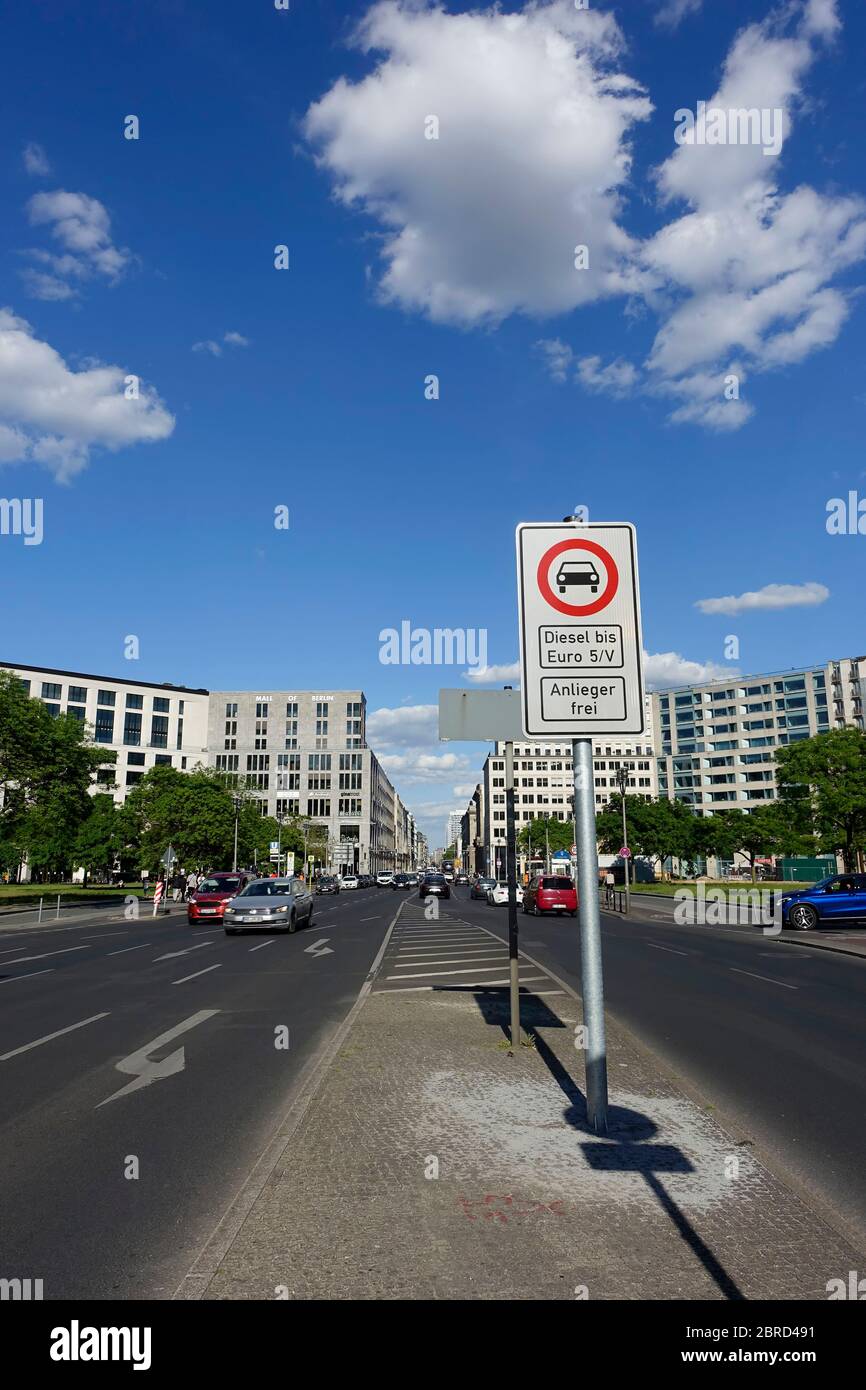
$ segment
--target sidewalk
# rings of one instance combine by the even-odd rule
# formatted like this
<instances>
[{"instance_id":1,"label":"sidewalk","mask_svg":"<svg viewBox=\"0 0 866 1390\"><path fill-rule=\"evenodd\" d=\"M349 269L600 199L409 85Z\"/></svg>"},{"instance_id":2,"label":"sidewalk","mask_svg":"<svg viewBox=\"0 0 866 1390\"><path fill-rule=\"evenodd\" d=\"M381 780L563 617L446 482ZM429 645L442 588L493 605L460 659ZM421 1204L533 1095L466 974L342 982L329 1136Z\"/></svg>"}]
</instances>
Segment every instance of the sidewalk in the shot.
<instances>
[{"instance_id":1,"label":"sidewalk","mask_svg":"<svg viewBox=\"0 0 866 1390\"><path fill-rule=\"evenodd\" d=\"M579 1005L556 981L538 977L522 991L523 1025L535 1045L508 1054L508 990L485 986L482 970L448 971L454 978L434 986L392 986L394 954L431 933L418 909L403 909L374 987L285 1148L216 1269L195 1288L206 1299L273 1299L282 1287L292 1299L827 1299L826 1282L862 1266L863 1258L670 1082L653 1060L608 1022L611 1129L603 1140L586 1129L582 1055L573 1045ZM502 965L484 967L498 987Z\"/></svg>"}]
</instances>

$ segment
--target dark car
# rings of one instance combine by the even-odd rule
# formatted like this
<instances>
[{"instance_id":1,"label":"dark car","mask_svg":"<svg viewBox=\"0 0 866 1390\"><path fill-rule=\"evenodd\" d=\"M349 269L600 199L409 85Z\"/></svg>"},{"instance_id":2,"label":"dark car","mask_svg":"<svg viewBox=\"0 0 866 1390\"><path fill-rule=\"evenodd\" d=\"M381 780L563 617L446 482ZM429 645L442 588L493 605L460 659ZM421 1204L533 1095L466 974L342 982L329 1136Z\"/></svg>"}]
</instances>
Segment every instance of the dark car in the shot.
<instances>
[{"instance_id":1,"label":"dark car","mask_svg":"<svg viewBox=\"0 0 866 1390\"><path fill-rule=\"evenodd\" d=\"M839 926L858 920L866 919L866 874L842 874L828 877L807 888L782 893L782 926L803 930L810 930L822 925Z\"/></svg>"},{"instance_id":2,"label":"dark car","mask_svg":"<svg viewBox=\"0 0 866 1390\"><path fill-rule=\"evenodd\" d=\"M460 885L466 885L470 882L467 874L461 871L455 875L455 884Z\"/></svg>"},{"instance_id":3,"label":"dark car","mask_svg":"<svg viewBox=\"0 0 866 1390\"><path fill-rule=\"evenodd\" d=\"M450 898L451 893L450 886L443 874L426 874L421 880L419 887L419 897L424 898L429 895L438 896L444 898Z\"/></svg>"},{"instance_id":4,"label":"dark car","mask_svg":"<svg viewBox=\"0 0 866 1390\"><path fill-rule=\"evenodd\" d=\"M470 895L470 899L480 899L486 901L488 890L493 889L496 885L497 880L491 877L479 877L471 884Z\"/></svg>"},{"instance_id":5,"label":"dark car","mask_svg":"<svg viewBox=\"0 0 866 1390\"><path fill-rule=\"evenodd\" d=\"M316 894L335 893L340 893L340 885L337 878L330 876L321 876L316 883Z\"/></svg>"},{"instance_id":6,"label":"dark car","mask_svg":"<svg viewBox=\"0 0 866 1390\"><path fill-rule=\"evenodd\" d=\"M411 887L410 876L406 873L396 873L393 878L391 887L395 890L406 890Z\"/></svg>"},{"instance_id":7,"label":"dark car","mask_svg":"<svg viewBox=\"0 0 866 1390\"><path fill-rule=\"evenodd\" d=\"M578 903L575 885L571 878L564 875L541 875L533 877L524 891L522 907L524 913L531 913L536 916L550 911L558 914L569 913L572 917L577 914Z\"/></svg>"},{"instance_id":8,"label":"dark car","mask_svg":"<svg viewBox=\"0 0 866 1390\"><path fill-rule=\"evenodd\" d=\"M222 920L225 904L258 875L242 871L219 871L202 877L187 905L188 915L188 922L192 924L208 919Z\"/></svg>"}]
</instances>

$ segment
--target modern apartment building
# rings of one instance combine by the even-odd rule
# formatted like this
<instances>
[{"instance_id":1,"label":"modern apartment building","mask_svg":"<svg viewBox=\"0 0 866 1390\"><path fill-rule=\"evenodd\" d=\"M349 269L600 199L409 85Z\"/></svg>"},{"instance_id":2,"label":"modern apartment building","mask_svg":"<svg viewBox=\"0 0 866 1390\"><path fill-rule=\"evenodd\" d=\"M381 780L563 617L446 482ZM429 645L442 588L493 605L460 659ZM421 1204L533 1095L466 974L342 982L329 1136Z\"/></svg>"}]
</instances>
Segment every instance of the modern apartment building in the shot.
<instances>
[{"instance_id":1,"label":"modern apartment building","mask_svg":"<svg viewBox=\"0 0 866 1390\"><path fill-rule=\"evenodd\" d=\"M96 787L112 792L118 805L151 766L163 764L186 770L207 762L208 692L165 683L161 684L94 675L85 673L0 662L0 667L16 674L32 697L41 699L52 714L68 713L92 727L94 742L117 754L116 762L98 771Z\"/></svg>"},{"instance_id":2,"label":"modern apartment building","mask_svg":"<svg viewBox=\"0 0 866 1390\"><path fill-rule=\"evenodd\" d=\"M548 741L514 743L515 817L516 832L537 816L566 821L573 820L573 777L571 741L552 739ZM617 790L616 771L623 765L627 773L627 795L642 795L650 799L657 795L656 765L650 734L652 712L648 696L646 702L646 733L618 739L612 736L594 740L593 755L596 807L600 810ZM500 742L484 763L482 793L484 871L495 877L504 876L506 837L505 778L505 744Z\"/></svg>"},{"instance_id":3,"label":"modern apartment building","mask_svg":"<svg viewBox=\"0 0 866 1390\"><path fill-rule=\"evenodd\" d=\"M112 791L118 805L151 766L165 764L189 772L199 764L237 775L259 803L262 815L297 816L322 827L319 838L326 843L330 868L369 872L414 866L417 852L415 823L372 750L366 746L366 703L363 691L222 691L218 692L0 662L0 666L15 673L33 697L41 699L53 714L70 713L90 726L95 742L118 754L116 763L99 770L94 787Z\"/></svg>"},{"instance_id":4,"label":"modern apartment building","mask_svg":"<svg viewBox=\"0 0 866 1390\"><path fill-rule=\"evenodd\" d=\"M722 680L653 693L653 742L656 749L658 792L686 803L703 815L731 805L747 812L777 797L774 758L775 749L846 724L864 729L863 699L866 657L854 657L796 670Z\"/></svg>"}]
</instances>

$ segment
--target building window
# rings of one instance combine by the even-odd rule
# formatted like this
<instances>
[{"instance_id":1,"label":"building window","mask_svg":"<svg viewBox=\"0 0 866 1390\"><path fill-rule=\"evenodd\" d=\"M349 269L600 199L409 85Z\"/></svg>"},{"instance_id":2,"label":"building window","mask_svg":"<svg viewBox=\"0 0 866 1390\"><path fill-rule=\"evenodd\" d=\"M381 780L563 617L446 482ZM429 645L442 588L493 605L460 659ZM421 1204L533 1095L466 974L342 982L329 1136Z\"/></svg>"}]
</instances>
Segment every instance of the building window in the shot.
<instances>
[{"instance_id":1,"label":"building window","mask_svg":"<svg viewBox=\"0 0 866 1390\"><path fill-rule=\"evenodd\" d=\"M127 710L143 710L143 696L135 694L127 693L125 702Z\"/></svg>"},{"instance_id":2,"label":"building window","mask_svg":"<svg viewBox=\"0 0 866 1390\"><path fill-rule=\"evenodd\" d=\"M80 722L84 722L85 718L85 711L83 707L77 706L69 706L67 709L67 713Z\"/></svg>"},{"instance_id":3,"label":"building window","mask_svg":"<svg viewBox=\"0 0 866 1390\"><path fill-rule=\"evenodd\" d=\"M42 687L42 699L60 700L62 688L59 684L43 682Z\"/></svg>"},{"instance_id":4,"label":"building window","mask_svg":"<svg viewBox=\"0 0 866 1390\"><path fill-rule=\"evenodd\" d=\"M125 745L131 745L136 746L141 744L142 718L142 714L127 712L125 715L123 741Z\"/></svg>"},{"instance_id":5,"label":"building window","mask_svg":"<svg viewBox=\"0 0 866 1390\"><path fill-rule=\"evenodd\" d=\"M98 692L97 701L98 705L114 708L116 700L116 693L113 691L100 689Z\"/></svg>"},{"instance_id":6,"label":"building window","mask_svg":"<svg viewBox=\"0 0 866 1390\"><path fill-rule=\"evenodd\" d=\"M224 741L224 748L227 750L232 750L236 748L236 738L226 738Z\"/></svg>"},{"instance_id":7,"label":"building window","mask_svg":"<svg viewBox=\"0 0 866 1390\"><path fill-rule=\"evenodd\" d=\"M256 702L256 709L255 713L257 719L265 719L268 717L269 707L268 703L264 701Z\"/></svg>"},{"instance_id":8,"label":"building window","mask_svg":"<svg viewBox=\"0 0 866 1390\"><path fill-rule=\"evenodd\" d=\"M170 712L170 699L163 697L154 697L153 702L153 708L154 712L166 714Z\"/></svg>"},{"instance_id":9,"label":"building window","mask_svg":"<svg viewBox=\"0 0 866 1390\"><path fill-rule=\"evenodd\" d=\"M297 817L299 814L299 800L296 798L277 798L276 803L276 815L286 817Z\"/></svg>"},{"instance_id":10,"label":"building window","mask_svg":"<svg viewBox=\"0 0 866 1390\"><path fill-rule=\"evenodd\" d=\"M226 719L236 719L238 712L238 704L235 702L227 702L225 706L225 715Z\"/></svg>"},{"instance_id":11,"label":"building window","mask_svg":"<svg viewBox=\"0 0 866 1390\"><path fill-rule=\"evenodd\" d=\"M60 712L60 705L56 703L46 702L44 707L52 717L57 717Z\"/></svg>"},{"instance_id":12,"label":"building window","mask_svg":"<svg viewBox=\"0 0 866 1390\"><path fill-rule=\"evenodd\" d=\"M114 715L112 711L98 709L96 715L95 731L94 736L96 742L109 743L113 742L113 737Z\"/></svg>"},{"instance_id":13,"label":"building window","mask_svg":"<svg viewBox=\"0 0 866 1390\"><path fill-rule=\"evenodd\" d=\"M127 764L131 766L137 766L141 767L145 766L145 755L142 753L131 752L127 754Z\"/></svg>"},{"instance_id":14,"label":"building window","mask_svg":"<svg viewBox=\"0 0 866 1390\"><path fill-rule=\"evenodd\" d=\"M82 704L86 703L87 691L86 687L70 686L68 689L68 701L74 703L78 703Z\"/></svg>"},{"instance_id":15,"label":"building window","mask_svg":"<svg viewBox=\"0 0 866 1390\"><path fill-rule=\"evenodd\" d=\"M177 733L176 748L180 751L183 741L183 718L179 718L178 722Z\"/></svg>"},{"instance_id":16,"label":"building window","mask_svg":"<svg viewBox=\"0 0 866 1390\"><path fill-rule=\"evenodd\" d=\"M156 754L154 760L154 765L172 765L172 756L169 754Z\"/></svg>"},{"instance_id":17,"label":"building window","mask_svg":"<svg viewBox=\"0 0 866 1390\"><path fill-rule=\"evenodd\" d=\"M126 773L126 785L131 786L140 782L145 774L141 771L136 771L128 770Z\"/></svg>"},{"instance_id":18,"label":"building window","mask_svg":"<svg viewBox=\"0 0 866 1390\"><path fill-rule=\"evenodd\" d=\"M329 798L323 798L315 797L307 799L307 809L306 813L308 817L326 818L330 818L331 812Z\"/></svg>"},{"instance_id":19,"label":"building window","mask_svg":"<svg viewBox=\"0 0 866 1390\"><path fill-rule=\"evenodd\" d=\"M331 771L331 754L313 753L308 755L308 771Z\"/></svg>"},{"instance_id":20,"label":"building window","mask_svg":"<svg viewBox=\"0 0 866 1390\"><path fill-rule=\"evenodd\" d=\"M269 754L252 754L247 756L246 762L247 766L247 771L265 771L269 769L270 759Z\"/></svg>"},{"instance_id":21,"label":"building window","mask_svg":"<svg viewBox=\"0 0 866 1390\"><path fill-rule=\"evenodd\" d=\"M286 717L290 719L297 719L298 715L298 706L297 702L287 702L286 707Z\"/></svg>"},{"instance_id":22,"label":"building window","mask_svg":"<svg viewBox=\"0 0 866 1390\"><path fill-rule=\"evenodd\" d=\"M167 748L168 740L168 726L169 722L167 717L153 715L151 723L151 730L150 747Z\"/></svg>"}]
</instances>

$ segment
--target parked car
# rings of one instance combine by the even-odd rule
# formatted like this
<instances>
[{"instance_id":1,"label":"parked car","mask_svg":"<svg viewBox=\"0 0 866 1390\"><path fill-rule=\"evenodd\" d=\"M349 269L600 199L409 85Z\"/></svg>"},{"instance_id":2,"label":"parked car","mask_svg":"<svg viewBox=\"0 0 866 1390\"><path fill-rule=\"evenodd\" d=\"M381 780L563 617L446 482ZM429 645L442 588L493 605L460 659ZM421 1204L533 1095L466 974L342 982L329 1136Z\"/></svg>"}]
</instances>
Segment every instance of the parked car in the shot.
<instances>
[{"instance_id":1,"label":"parked car","mask_svg":"<svg viewBox=\"0 0 866 1390\"><path fill-rule=\"evenodd\" d=\"M326 875L319 878L316 882L316 894L322 894L333 893L338 894L340 891L340 881L334 876Z\"/></svg>"},{"instance_id":2,"label":"parked car","mask_svg":"<svg viewBox=\"0 0 866 1390\"><path fill-rule=\"evenodd\" d=\"M496 886L496 879L489 877L478 877L472 884L470 890L470 899L477 899L486 900L488 891Z\"/></svg>"},{"instance_id":3,"label":"parked car","mask_svg":"<svg viewBox=\"0 0 866 1390\"><path fill-rule=\"evenodd\" d=\"M226 903L237 894L249 883L257 878L255 874L243 871L219 871L202 878L187 905L188 922L192 924L208 919L217 918L221 920Z\"/></svg>"},{"instance_id":4,"label":"parked car","mask_svg":"<svg viewBox=\"0 0 866 1390\"><path fill-rule=\"evenodd\" d=\"M463 872L458 872L455 876L454 882L458 885L466 885L470 882L467 874Z\"/></svg>"},{"instance_id":5,"label":"parked car","mask_svg":"<svg viewBox=\"0 0 866 1390\"><path fill-rule=\"evenodd\" d=\"M575 885L571 878L564 875L539 875L532 878L523 893L522 908L524 913L539 915L546 912L554 912L560 914L567 912L572 916L577 915L578 903Z\"/></svg>"},{"instance_id":6,"label":"parked car","mask_svg":"<svg viewBox=\"0 0 866 1390\"><path fill-rule=\"evenodd\" d=\"M410 876L406 873L401 872L394 875L392 881L392 889L397 890L407 890L411 887Z\"/></svg>"},{"instance_id":7,"label":"parked car","mask_svg":"<svg viewBox=\"0 0 866 1390\"><path fill-rule=\"evenodd\" d=\"M375 882L379 886L392 886L394 876L391 871L384 871L376 874Z\"/></svg>"},{"instance_id":8,"label":"parked car","mask_svg":"<svg viewBox=\"0 0 866 1390\"><path fill-rule=\"evenodd\" d=\"M342 890L348 890L357 889L360 885L360 881L358 877L354 875L347 875L341 879L340 886Z\"/></svg>"},{"instance_id":9,"label":"parked car","mask_svg":"<svg viewBox=\"0 0 866 1390\"><path fill-rule=\"evenodd\" d=\"M408 885L410 888L419 886L420 877L419 874L413 871L407 874Z\"/></svg>"},{"instance_id":10,"label":"parked car","mask_svg":"<svg viewBox=\"0 0 866 1390\"><path fill-rule=\"evenodd\" d=\"M507 883L497 883L487 891L487 901L489 905L500 905L508 903L508 887ZM521 904L523 900L523 889L521 885L517 883L516 890L516 903Z\"/></svg>"},{"instance_id":11,"label":"parked car","mask_svg":"<svg viewBox=\"0 0 866 1390\"><path fill-rule=\"evenodd\" d=\"M787 891L782 894L782 926L807 931L822 926L840 926L858 920L866 919L866 874L844 874L830 876L803 890Z\"/></svg>"},{"instance_id":12,"label":"parked car","mask_svg":"<svg viewBox=\"0 0 866 1390\"><path fill-rule=\"evenodd\" d=\"M433 873L424 875L419 885L419 897L423 899L429 896L437 896L450 899L451 889L444 874Z\"/></svg>"},{"instance_id":13,"label":"parked car","mask_svg":"<svg viewBox=\"0 0 866 1390\"><path fill-rule=\"evenodd\" d=\"M227 936L245 930L253 930L268 927L292 934L298 927L311 925L313 914L313 897L307 885L296 879L282 879L266 878L252 881L236 896L226 902L224 910L224 929Z\"/></svg>"}]
</instances>

